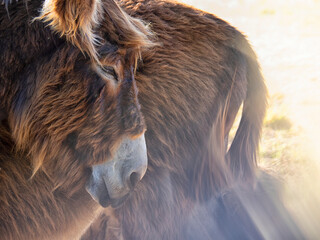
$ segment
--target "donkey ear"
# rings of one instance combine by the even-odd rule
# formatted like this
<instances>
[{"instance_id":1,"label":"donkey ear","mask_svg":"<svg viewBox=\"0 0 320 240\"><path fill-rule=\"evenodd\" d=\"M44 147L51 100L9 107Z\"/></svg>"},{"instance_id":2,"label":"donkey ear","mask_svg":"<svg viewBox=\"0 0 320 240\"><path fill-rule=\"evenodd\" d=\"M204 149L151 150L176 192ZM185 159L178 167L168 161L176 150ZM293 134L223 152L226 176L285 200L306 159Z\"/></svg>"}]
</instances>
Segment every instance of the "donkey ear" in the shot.
<instances>
[{"instance_id":1,"label":"donkey ear","mask_svg":"<svg viewBox=\"0 0 320 240\"><path fill-rule=\"evenodd\" d=\"M100 0L45 0L41 11L41 15L37 18L49 23L53 30L57 32L62 36L65 36L67 40L71 42L84 52L88 53L92 58L97 59L95 46L98 42L98 38L93 32L93 28L99 23L100 13L102 8L102 4Z\"/></svg>"}]
</instances>

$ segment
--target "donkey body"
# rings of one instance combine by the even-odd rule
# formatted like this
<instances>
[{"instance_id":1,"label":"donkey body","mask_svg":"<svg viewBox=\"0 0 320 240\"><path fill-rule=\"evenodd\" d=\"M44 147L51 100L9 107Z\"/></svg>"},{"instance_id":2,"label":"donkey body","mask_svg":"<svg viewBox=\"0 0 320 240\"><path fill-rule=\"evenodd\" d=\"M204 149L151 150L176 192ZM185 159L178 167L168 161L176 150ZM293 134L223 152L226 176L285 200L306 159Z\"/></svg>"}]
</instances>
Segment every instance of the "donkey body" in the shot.
<instances>
[{"instance_id":1,"label":"donkey body","mask_svg":"<svg viewBox=\"0 0 320 240\"><path fill-rule=\"evenodd\" d=\"M113 210L109 208L90 227L82 239L204 239L304 239L303 235L281 201L280 182L257 167L256 157L266 104L267 93L256 56L245 37L236 29L214 15L180 4L168 1L136 0L124 0L119 3L129 15L139 18L148 23L157 38L158 46L142 52L142 60L138 66L136 77L140 101L148 129L146 135L149 161L147 173L135 190L123 205ZM229 132L239 108L243 102L242 117L235 137L229 149L227 145Z\"/></svg>"}]
</instances>

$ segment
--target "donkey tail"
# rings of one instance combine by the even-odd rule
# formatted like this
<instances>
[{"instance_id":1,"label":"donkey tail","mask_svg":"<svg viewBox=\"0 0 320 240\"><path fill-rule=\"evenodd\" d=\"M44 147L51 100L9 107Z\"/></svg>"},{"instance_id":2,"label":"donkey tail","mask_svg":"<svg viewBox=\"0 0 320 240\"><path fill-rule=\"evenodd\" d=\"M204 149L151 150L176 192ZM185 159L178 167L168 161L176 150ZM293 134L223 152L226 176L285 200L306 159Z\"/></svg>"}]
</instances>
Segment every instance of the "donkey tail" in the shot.
<instances>
[{"instance_id":1,"label":"donkey tail","mask_svg":"<svg viewBox=\"0 0 320 240\"><path fill-rule=\"evenodd\" d=\"M259 148L259 144L267 103L267 91L257 58L246 38L241 35L236 41L237 50L241 52L245 57L247 68L246 76L247 80L247 91L245 99L243 103L243 108L240 123L233 141L227 154L227 158L229 161L230 167L234 177L237 179L248 180L253 180L255 176L255 172L257 164L257 155Z\"/></svg>"}]
</instances>

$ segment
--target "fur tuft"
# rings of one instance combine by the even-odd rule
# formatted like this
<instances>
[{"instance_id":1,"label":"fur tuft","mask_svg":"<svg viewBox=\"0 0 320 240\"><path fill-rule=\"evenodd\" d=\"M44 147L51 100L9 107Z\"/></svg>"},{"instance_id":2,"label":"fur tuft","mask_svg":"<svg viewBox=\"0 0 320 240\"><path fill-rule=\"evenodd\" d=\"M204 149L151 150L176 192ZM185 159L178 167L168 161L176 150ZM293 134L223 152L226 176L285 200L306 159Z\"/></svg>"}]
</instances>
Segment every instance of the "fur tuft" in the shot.
<instances>
[{"instance_id":1,"label":"fur tuft","mask_svg":"<svg viewBox=\"0 0 320 240\"><path fill-rule=\"evenodd\" d=\"M43 5L40 16L34 19L42 20L49 23L52 28L62 36L64 36L82 51L88 53L96 62L98 59L96 48L100 41L99 37L95 34L93 29L99 24L102 4L100 0L87 0L83 1L75 0L46 0Z\"/></svg>"}]
</instances>

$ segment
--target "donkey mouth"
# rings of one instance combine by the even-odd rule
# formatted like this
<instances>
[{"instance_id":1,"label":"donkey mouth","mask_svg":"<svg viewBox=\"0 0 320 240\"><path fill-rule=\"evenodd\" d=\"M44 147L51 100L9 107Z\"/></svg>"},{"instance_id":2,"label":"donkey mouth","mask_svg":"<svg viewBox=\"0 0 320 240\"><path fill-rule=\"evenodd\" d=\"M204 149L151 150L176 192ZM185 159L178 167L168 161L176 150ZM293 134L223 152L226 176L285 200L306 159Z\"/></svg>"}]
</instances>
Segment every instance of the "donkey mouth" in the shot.
<instances>
[{"instance_id":1,"label":"donkey mouth","mask_svg":"<svg viewBox=\"0 0 320 240\"><path fill-rule=\"evenodd\" d=\"M96 185L92 184L92 182L89 182L89 183L86 187L87 192L90 194L93 199L103 207L105 208L110 206L114 208L116 208L123 204L130 194L131 192L130 190L126 193L116 198L111 198L107 187L104 181L100 184ZM96 191L92 191L93 188ZM96 190L97 188L98 190L98 191Z\"/></svg>"},{"instance_id":2,"label":"donkey mouth","mask_svg":"<svg viewBox=\"0 0 320 240\"><path fill-rule=\"evenodd\" d=\"M128 198L129 194L126 194L126 195L119 199L110 200L111 204L111 207L114 208L120 207Z\"/></svg>"},{"instance_id":3,"label":"donkey mouth","mask_svg":"<svg viewBox=\"0 0 320 240\"><path fill-rule=\"evenodd\" d=\"M129 194L127 194L124 196L118 199L111 199L108 193L108 191L106 191L104 195L99 198L98 202L101 206L105 208L111 206L113 208L117 208L121 206L126 200L128 198Z\"/></svg>"}]
</instances>

